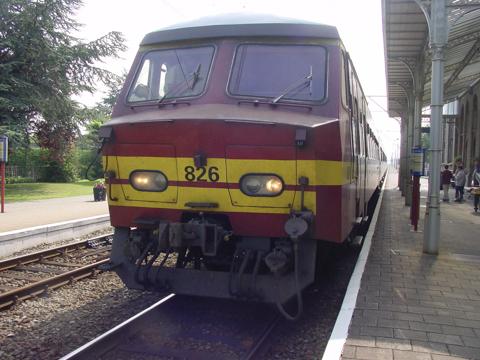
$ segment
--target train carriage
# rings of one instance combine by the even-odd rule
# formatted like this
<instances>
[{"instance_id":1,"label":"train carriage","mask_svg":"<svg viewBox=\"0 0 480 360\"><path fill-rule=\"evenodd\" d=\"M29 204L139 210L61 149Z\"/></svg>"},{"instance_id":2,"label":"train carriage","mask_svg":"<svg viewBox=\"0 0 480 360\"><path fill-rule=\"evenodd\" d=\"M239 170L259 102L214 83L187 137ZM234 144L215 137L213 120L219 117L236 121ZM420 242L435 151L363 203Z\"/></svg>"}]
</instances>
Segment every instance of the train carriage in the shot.
<instances>
[{"instance_id":1,"label":"train carriage","mask_svg":"<svg viewBox=\"0 0 480 360\"><path fill-rule=\"evenodd\" d=\"M318 244L326 242L341 243L347 241L368 217L368 202L384 175L386 159L371 128L367 103L350 60L334 27L276 17L229 15L202 19L153 32L145 36L113 112L112 119L101 128L111 221L115 229L111 266L128 286L136 288L168 289L176 293L257 300L281 304L296 294L300 301L300 291L314 280Z\"/></svg>"}]
</instances>

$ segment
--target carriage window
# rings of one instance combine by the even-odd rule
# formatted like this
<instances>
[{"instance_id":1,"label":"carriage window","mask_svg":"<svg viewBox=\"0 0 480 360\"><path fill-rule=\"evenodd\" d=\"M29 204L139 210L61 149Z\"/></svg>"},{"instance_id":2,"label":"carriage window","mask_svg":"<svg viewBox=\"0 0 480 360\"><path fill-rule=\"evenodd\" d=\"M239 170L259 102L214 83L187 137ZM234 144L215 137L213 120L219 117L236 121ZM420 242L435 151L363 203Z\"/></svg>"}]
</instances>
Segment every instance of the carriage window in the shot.
<instances>
[{"instance_id":1,"label":"carriage window","mask_svg":"<svg viewBox=\"0 0 480 360\"><path fill-rule=\"evenodd\" d=\"M360 141L360 126L359 122L358 103L356 97L354 100L354 109L353 120L355 128L354 143L355 153L356 155L360 155L361 148Z\"/></svg>"},{"instance_id":2,"label":"carriage window","mask_svg":"<svg viewBox=\"0 0 480 360\"><path fill-rule=\"evenodd\" d=\"M362 121L364 125L364 139L363 137L364 145L364 154L368 159L369 154L368 141L368 124L367 124L365 115L363 113L362 117Z\"/></svg>"},{"instance_id":3,"label":"carriage window","mask_svg":"<svg viewBox=\"0 0 480 360\"><path fill-rule=\"evenodd\" d=\"M342 76L342 88L341 92L342 96L342 103L345 108L349 109L350 107L349 103L350 95L349 85L348 68L347 64L348 64L345 53L342 50L342 64L341 68Z\"/></svg>"},{"instance_id":4,"label":"carriage window","mask_svg":"<svg viewBox=\"0 0 480 360\"><path fill-rule=\"evenodd\" d=\"M231 76L228 89L231 95L272 98L274 102L283 100L320 101L324 99L326 94L326 49L320 46L300 45L269 45L249 44L239 46L236 52Z\"/></svg>"},{"instance_id":5,"label":"carriage window","mask_svg":"<svg viewBox=\"0 0 480 360\"><path fill-rule=\"evenodd\" d=\"M214 50L213 46L203 47L175 49L152 51L146 54L138 71L128 96L128 102L158 101L164 99L197 96L203 92L213 57Z\"/></svg>"}]
</instances>

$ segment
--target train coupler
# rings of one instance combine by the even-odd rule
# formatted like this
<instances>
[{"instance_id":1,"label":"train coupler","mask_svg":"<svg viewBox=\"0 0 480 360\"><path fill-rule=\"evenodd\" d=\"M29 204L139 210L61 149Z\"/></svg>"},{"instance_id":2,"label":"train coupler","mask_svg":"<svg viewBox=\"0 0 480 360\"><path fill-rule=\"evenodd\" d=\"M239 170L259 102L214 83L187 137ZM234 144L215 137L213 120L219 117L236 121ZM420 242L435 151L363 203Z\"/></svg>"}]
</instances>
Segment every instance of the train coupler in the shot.
<instances>
[{"instance_id":1,"label":"train coupler","mask_svg":"<svg viewBox=\"0 0 480 360\"><path fill-rule=\"evenodd\" d=\"M194 219L186 223L181 223L161 221L157 220L147 224L153 229L146 231L141 229L137 231L132 232L129 251L133 258L138 258L145 243L152 241L156 243L154 247L163 251L170 249L179 249L192 247L196 247L200 248L204 256L216 256L219 246L222 241L228 241L233 234L219 225L211 223L202 219ZM140 223L139 219L136 223Z\"/></svg>"},{"instance_id":2,"label":"train coupler","mask_svg":"<svg viewBox=\"0 0 480 360\"><path fill-rule=\"evenodd\" d=\"M198 246L202 249L202 253L206 256L213 256L217 255L218 245L228 237L229 232L223 229L221 226L214 224L202 222L191 222L187 223L171 223L169 227L168 245L173 248L184 248L194 246Z\"/></svg>"}]
</instances>

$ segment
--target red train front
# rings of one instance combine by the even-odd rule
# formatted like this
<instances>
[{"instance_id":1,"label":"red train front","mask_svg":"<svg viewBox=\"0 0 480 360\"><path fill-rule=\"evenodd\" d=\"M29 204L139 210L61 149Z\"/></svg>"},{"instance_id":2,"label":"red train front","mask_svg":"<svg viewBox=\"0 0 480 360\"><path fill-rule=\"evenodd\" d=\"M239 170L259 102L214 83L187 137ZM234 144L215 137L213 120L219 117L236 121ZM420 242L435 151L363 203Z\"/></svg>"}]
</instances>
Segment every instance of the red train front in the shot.
<instances>
[{"instance_id":1,"label":"red train front","mask_svg":"<svg viewBox=\"0 0 480 360\"><path fill-rule=\"evenodd\" d=\"M313 282L316 264L317 242L324 241L340 243L346 240L367 215L367 205L383 174L385 158L368 124L368 109L353 69L334 27L282 19L227 17L200 20L148 34L144 39L114 110L113 118L100 131L105 144L103 152L109 191L109 205L112 224L115 228L111 265L129 287L163 289L179 293L207 296L244 298L281 304Z\"/></svg>"}]
</instances>

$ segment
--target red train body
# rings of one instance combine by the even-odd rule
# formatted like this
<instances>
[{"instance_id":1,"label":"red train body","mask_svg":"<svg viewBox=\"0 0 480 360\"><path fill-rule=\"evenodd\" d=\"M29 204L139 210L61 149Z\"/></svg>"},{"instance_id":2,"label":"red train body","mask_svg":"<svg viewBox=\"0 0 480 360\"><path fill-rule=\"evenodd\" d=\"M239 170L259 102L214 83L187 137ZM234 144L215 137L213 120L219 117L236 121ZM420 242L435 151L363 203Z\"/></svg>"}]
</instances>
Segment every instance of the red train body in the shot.
<instances>
[{"instance_id":1,"label":"red train body","mask_svg":"<svg viewBox=\"0 0 480 360\"><path fill-rule=\"evenodd\" d=\"M345 242L367 217L369 201L384 175L386 159L369 125L369 114L366 101L351 63L334 27L280 19L242 19L225 17L202 20L148 34L144 39L114 110L113 118L100 130L105 143L103 152L109 189L109 205L112 225L116 228L112 265L129 287L171 288L175 292L213 296L251 298L281 304L314 280L317 241ZM167 267L161 259L172 254L176 256L175 266Z\"/></svg>"}]
</instances>

